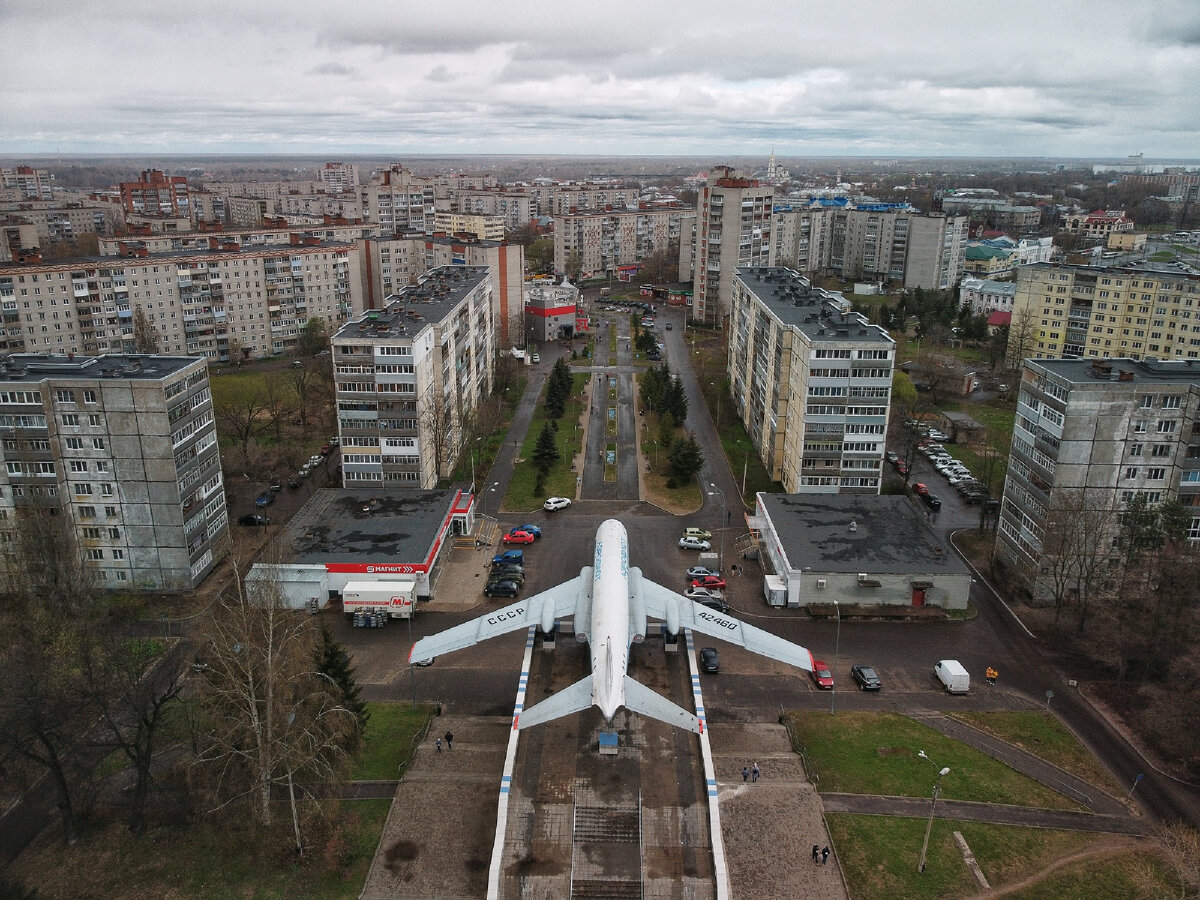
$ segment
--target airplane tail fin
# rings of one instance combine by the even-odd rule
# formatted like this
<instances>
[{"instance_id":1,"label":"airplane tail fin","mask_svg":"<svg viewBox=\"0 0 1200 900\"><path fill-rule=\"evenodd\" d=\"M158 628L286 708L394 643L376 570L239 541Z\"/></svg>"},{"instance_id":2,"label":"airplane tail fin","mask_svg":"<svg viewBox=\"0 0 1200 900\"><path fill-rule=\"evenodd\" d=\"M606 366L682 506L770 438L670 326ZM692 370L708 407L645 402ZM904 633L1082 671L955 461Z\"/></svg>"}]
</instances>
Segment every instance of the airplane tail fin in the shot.
<instances>
[{"instance_id":1,"label":"airplane tail fin","mask_svg":"<svg viewBox=\"0 0 1200 900\"><path fill-rule=\"evenodd\" d=\"M681 707L673 703L627 675L625 679L625 707L631 711L660 720L670 725L687 729L697 734L701 733L702 727L699 719Z\"/></svg>"},{"instance_id":2,"label":"airplane tail fin","mask_svg":"<svg viewBox=\"0 0 1200 900\"><path fill-rule=\"evenodd\" d=\"M539 703L521 712L518 718L517 725L518 730L523 729L587 709L593 705L592 677L590 673L579 681L556 693Z\"/></svg>"}]
</instances>

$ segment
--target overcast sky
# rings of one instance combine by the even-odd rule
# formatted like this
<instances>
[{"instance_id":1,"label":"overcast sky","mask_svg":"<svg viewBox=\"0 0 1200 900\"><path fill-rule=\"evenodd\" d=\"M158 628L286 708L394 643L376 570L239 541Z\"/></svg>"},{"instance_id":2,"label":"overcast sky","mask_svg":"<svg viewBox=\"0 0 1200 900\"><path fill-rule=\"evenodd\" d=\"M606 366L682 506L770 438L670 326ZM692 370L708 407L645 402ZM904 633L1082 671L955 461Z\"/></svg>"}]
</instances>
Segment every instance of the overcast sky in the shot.
<instances>
[{"instance_id":1,"label":"overcast sky","mask_svg":"<svg viewBox=\"0 0 1200 900\"><path fill-rule=\"evenodd\" d=\"M1195 0L1014 0L994 4L924 0L738 0L734 2L651 0L402 2L366 0L205 0L204 4L150 0L0 0L0 32L6 36L0 116L0 153L103 152L409 154L505 153L805 155L914 155L1114 157L1143 151L1148 158L1200 158L1200 3Z\"/></svg>"}]
</instances>

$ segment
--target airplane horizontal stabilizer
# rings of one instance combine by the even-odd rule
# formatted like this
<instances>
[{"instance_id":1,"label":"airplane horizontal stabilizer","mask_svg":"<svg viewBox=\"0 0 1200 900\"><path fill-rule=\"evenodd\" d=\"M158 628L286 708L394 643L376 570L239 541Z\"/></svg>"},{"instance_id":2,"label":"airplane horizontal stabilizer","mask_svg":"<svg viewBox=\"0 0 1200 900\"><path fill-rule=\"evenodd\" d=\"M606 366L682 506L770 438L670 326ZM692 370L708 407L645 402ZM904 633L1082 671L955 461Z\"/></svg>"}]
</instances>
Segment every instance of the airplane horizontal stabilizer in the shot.
<instances>
[{"instance_id":1,"label":"airplane horizontal stabilizer","mask_svg":"<svg viewBox=\"0 0 1200 900\"><path fill-rule=\"evenodd\" d=\"M523 711L518 717L517 726L518 730L549 721L587 709L593 705L592 684L592 675L590 674L579 681L549 697L545 700Z\"/></svg>"},{"instance_id":2,"label":"airplane horizontal stabilizer","mask_svg":"<svg viewBox=\"0 0 1200 900\"><path fill-rule=\"evenodd\" d=\"M628 676L624 679L625 691L625 706L628 710L657 719L671 726L685 728L697 734L701 733L700 719Z\"/></svg>"}]
</instances>

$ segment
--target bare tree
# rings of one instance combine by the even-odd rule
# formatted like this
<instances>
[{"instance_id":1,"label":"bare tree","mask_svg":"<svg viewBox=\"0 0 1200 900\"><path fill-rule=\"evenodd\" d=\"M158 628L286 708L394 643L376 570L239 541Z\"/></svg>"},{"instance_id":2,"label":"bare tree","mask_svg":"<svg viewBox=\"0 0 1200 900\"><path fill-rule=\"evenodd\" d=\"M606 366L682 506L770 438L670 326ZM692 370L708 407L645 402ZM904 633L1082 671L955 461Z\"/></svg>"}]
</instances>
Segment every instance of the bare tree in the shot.
<instances>
[{"instance_id":1,"label":"bare tree","mask_svg":"<svg viewBox=\"0 0 1200 900\"><path fill-rule=\"evenodd\" d=\"M135 307L132 319L133 329L134 351L140 354L156 354L160 352L160 334L143 307L139 305Z\"/></svg>"},{"instance_id":2,"label":"bare tree","mask_svg":"<svg viewBox=\"0 0 1200 900\"><path fill-rule=\"evenodd\" d=\"M213 405L217 422L226 439L236 442L241 449L244 461L248 464L250 459L249 450L249 443L261 426L260 417L266 405L258 390L247 386L231 393L227 398Z\"/></svg>"},{"instance_id":3,"label":"bare tree","mask_svg":"<svg viewBox=\"0 0 1200 900\"><path fill-rule=\"evenodd\" d=\"M917 358L915 362L930 396L931 404L937 407L949 394L960 393L965 373L962 365L955 357L940 353L922 352Z\"/></svg>"},{"instance_id":4,"label":"bare tree","mask_svg":"<svg viewBox=\"0 0 1200 900\"><path fill-rule=\"evenodd\" d=\"M455 451L459 442L457 433L461 433L457 421L455 405L435 395L435 387L431 387L422 411L420 424L423 443L427 442L433 454L435 477L440 479L445 467L449 465L457 455Z\"/></svg>"},{"instance_id":5,"label":"bare tree","mask_svg":"<svg viewBox=\"0 0 1200 900\"><path fill-rule=\"evenodd\" d=\"M278 374L269 373L264 377L262 398L263 410L273 431L277 442L282 442L282 430L286 421L293 411L292 401L293 397L286 380Z\"/></svg>"},{"instance_id":6,"label":"bare tree","mask_svg":"<svg viewBox=\"0 0 1200 900\"><path fill-rule=\"evenodd\" d=\"M1005 362L1006 368L1014 371L1020 369L1024 359L1030 355L1034 347L1036 335L1035 322L1032 315L1028 309L1020 309L1013 312L1008 331L1008 342Z\"/></svg>"},{"instance_id":7,"label":"bare tree","mask_svg":"<svg viewBox=\"0 0 1200 900\"><path fill-rule=\"evenodd\" d=\"M299 412L301 427L307 427L309 415L309 408L312 393L318 387L319 377L312 362L307 362L302 366L294 366L287 370L287 381L291 388L295 398L297 411Z\"/></svg>"},{"instance_id":8,"label":"bare tree","mask_svg":"<svg viewBox=\"0 0 1200 900\"><path fill-rule=\"evenodd\" d=\"M285 608L279 585L266 580L247 585L237 576L234 590L215 603L202 629L204 659L208 663L205 701L212 713L211 744L201 753L200 762L215 773L219 808L235 802L248 802L258 824L270 828L273 787L287 790L297 853L304 851L296 790L314 801L321 792L313 789L336 778L347 747L353 745L358 721L354 713L339 704L337 684L316 670L315 653L321 639L314 617Z\"/></svg>"}]
</instances>

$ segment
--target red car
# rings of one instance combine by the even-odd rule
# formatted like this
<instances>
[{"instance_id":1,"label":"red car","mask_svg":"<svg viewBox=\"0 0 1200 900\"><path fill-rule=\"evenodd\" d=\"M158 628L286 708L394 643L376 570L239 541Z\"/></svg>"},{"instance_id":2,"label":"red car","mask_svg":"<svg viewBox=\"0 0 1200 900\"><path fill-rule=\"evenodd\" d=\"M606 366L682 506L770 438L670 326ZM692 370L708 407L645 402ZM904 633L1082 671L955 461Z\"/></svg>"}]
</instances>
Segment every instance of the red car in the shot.
<instances>
[{"instance_id":1,"label":"red car","mask_svg":"<svg viewBox=\"0 0 1200 900\"><path fill-rule=\"evenodd\" d=\"M813 680L820 689L833 689L834 685L834 679L832 673L826 663L823 660L813 659L813 668L810 674Z\"/></svg>"},{"instance_id":2,"label":"red car","mask_svg":"<svg viewBox=\"0 0 1200 900\"><path fill-rule=\"evenodd\" d=\"M503 536L502 540L504 544L532 544L535 540L535 536L528 532L518 530L507 533Z\"/></svg>"},{"instance_id":3,"label":"red car","mask_svg":"<svg viewBox=\"0 0 1200 900\"><path fill-rule=\"evenodd\" d=\"M919 495L925 495L929 493L928 487L923 483L915 483L912 487L913 492Z\"/></svg>"},{"instance_id":4,"label":"red car","mask_svg":"<svg viewBox=\"0 0 1200 900\"><path fill-rule=\"evenodd\" d=\"M726 580L723 576L715 575L710 575L691 580L691 587L700 587L708 589L725 589L727 585Z\"/></svg>"}]
</instances>

